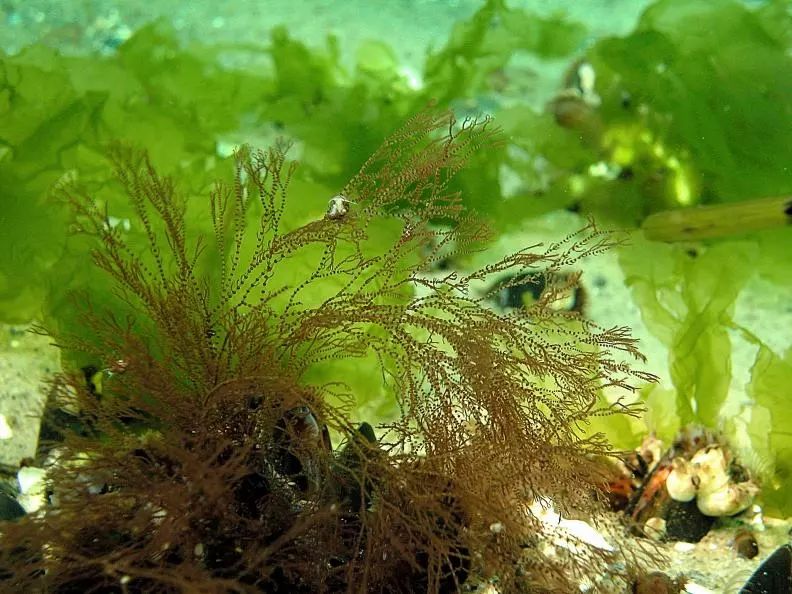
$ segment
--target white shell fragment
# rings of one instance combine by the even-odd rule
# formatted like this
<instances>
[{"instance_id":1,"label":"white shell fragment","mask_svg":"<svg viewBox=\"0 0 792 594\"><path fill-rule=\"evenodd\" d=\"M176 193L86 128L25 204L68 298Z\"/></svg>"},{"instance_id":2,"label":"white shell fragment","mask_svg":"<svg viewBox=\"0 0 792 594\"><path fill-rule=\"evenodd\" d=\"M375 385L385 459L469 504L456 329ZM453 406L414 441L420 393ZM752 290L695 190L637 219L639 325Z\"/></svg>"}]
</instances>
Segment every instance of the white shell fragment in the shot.
<instances>
[{"instance_id":1,"label":"white shell fragment","mask_svg":"<svg viewBox=\"0 0 792 594\"><path fill-rule=\"evenodd\" d=\"M705 587L692 582L687 582L684 587L684 592L687 594L716 594L716 592Z\"/></svg>"},{"instance_id":2,"label":"white shell fragment","mask_svg":"<svg viewBox=\"0 0 792 594\"><path fill-rule=\"evenodd\" d=\"M589 545L604 551L611 552L615 551L614 547L594 528L589 524L580 520L568 520L562 519L558 526L567 531L570 535L583 542Z\"/></svg>"},{"instance_id":3,"label":"white shell fragment","mask_svg":"<svg viewBox=\"0 0 792 594\"><path fill-rule=\"evenodd\" d=\"M25 466L27 467L20 468L17 474L17 479L19 486L20 492L24 494L32 493L42 487L46 476L46 471L41 468L30 466Z\"/></svg>"},{"instance_id":4,"label":"white shell fragment","mask_svg":"<svg viewBox=\"0 0 792 594\"><path fill-rule=\"evenodd\" d=\"M660 517L651 517L644 523L644 531L646 535L654 540L660 541L665 537L667 529L667 524L665 519Z\"/></svg>"},{"instance_id":5,"label":"white shell fragment","mask_svg":"<svg viewBox=\"0 0 792 594\"><path fill-rule=\"evenodd\" d=\"M19 486L20 494L17 499L22 508L28 513L32 513L38 510L46 504L46 470L39 468L30 466L21 468L17 474L17 479Z\"/></svg>"},{"instance_id":6,"label":"white shell fragment","mask_svg":"<svg viewBox=\"0 0 792 594\"><path fill-rule=\"evenodd\" d=\"M684 542L680 541L675 543L673 547L676 552L683 553L689 553L693 552L696 548L696 543Z\"/></svg>"},{"instance_id":7,"label":"white shell fragment","mask_svg":"<svg viewBox=\"0 0 792 594\"><path fill-rule=\"evenodd\" d=\"M4 414L0 414L0 439L4 440L13 437L13 431L8 422Z\"/></svg>"},{"instance_id":8,"label":"white shell fragment","mask_svg":"<svg viewBox=\"0 0 792 594\"><path fill-rule=\"evenodd\" d=\"M330 199L328 203L328 207L325 216L326 219L337 220L346 216L349 210L349 206L352 202L347 197L342 194L338 194Z\"/></svg>"},{"instance_id":9,"label":"white shell fragment","mask_svg":"<svg viewBox=\"0 0 792 594\"><path fill-rule=\"evenodd\" d=\"M611 552L615 551L614 547L606 540L604 536L589 524L583 521L566 519L559 515L547 500L537 500L530 507L531 513L544 524L546 532L553 537L553 543L558 546L574 552L576 548L574 542L576 540L606 552Z\"/></svg>"}]
</instances>

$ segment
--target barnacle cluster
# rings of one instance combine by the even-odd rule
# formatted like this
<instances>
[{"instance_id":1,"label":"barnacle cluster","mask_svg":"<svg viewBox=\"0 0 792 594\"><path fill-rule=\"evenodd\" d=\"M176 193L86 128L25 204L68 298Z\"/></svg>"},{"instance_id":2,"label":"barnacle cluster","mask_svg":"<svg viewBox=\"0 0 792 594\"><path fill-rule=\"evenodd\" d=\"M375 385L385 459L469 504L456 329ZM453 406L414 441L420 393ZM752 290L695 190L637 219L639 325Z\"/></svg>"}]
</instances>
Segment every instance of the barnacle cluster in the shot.
<instances>
[{"instance_id":1,"label":"barnacle cluster","mask_svg":"<svg viewBox=\"0 0 792 594\"><path fill-rule=\"evenodd\" d=\"M632 473L637 479L635 490L631 492L626 507L637 531L652 538L698 542L709 530L717 517L735 516L750 507L759 491L759 486L746 467L740 464L722 437L699 426L691 425L679 432L671 446L667 448L654 436L648 436L634 457L642 462L642 470Z\"/></svg>"},{"instance_id":2,"label":"barnacle cluster","mask_svg":"<svg viewBox=\"0 0 792 594\"><path fill-rule=\"evenodd\" d=\"M695 498L699 510L704 514L710 516L723 516L734 515L748 508L753 501L753 497L758 493L758 487L753 481L747 480L739 482L734 481L729 471L730 464L722 447L715 446L697 451L689 461L680 457L673 459L673 467L666 480L666 487L673 500L680 501L690 501Z\"/></svg>"}]
</instances>

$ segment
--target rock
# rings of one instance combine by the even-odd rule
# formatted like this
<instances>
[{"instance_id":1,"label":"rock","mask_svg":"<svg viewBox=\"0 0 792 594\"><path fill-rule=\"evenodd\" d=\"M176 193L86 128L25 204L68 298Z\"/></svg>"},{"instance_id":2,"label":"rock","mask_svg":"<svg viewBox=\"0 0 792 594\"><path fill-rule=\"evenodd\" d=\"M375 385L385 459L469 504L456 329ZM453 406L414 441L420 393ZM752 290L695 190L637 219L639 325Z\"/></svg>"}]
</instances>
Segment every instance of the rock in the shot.
<instances>
[{"instance_id":1,"label":"rock","mask_svg":"<svg viewBox=\"0 0 792 594\"><path fill-rule=\"evenodd\" d=\"M749 579L740 591L740 594L792 594L792 545L788 544L780 547L763 562Z\"/></svg>"},{"instance_id":2,"label":"rock","mask_svg":"<svg viewBox=\"0 0 792 594\"><path fill-rule=\"evenodd\" d=\"M59 356L57 348L51 345L48 337L32 334L23 328L0 325L0 467L15 473L22 459L36 457L40 421L46 398L43 388L44 380L59 368Z\"/></svg>"},{"instance_id":3,"label":"rock","mask_svg":"<svg viewBox=\"0 0 792 594\"><path fill-rule=\"evenodd\" d=\"M15 498L1 490L0 491L0 521L4 521L15 520L25 515L25 509L17 502Z\"/></svg>"},{"instance_id":4,"label":"rock","mask_svg":"<svg viewBox=\"0 0 792 594\"><path fill-rule=\"evenodd\" d=\"M669 504L666 509L666 535L668 539L687 542L699 542L709 531L715 521L715 517L705 515L701 513L695 501L681 502L670 500Z\"/></svg>"}]
</instances>

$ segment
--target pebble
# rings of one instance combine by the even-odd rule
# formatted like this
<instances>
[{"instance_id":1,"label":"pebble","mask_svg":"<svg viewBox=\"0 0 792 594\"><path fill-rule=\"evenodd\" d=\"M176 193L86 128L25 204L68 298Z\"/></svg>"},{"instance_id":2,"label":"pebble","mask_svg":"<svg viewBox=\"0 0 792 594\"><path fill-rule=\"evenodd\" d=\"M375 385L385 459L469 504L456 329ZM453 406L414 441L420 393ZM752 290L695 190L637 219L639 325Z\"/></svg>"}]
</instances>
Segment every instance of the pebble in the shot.
<instances>
[{"instance_id":1,"label":"pebble","mask_svg":"<svg viewBox=\"0 0 792 594\"><path fill-rule=\"evenodd\" d=\"M17 476L20 493L18 500L19 504L24 508L27 513L31 513L36 511L42 507L46 502L46 483L45 485L46 472L44 469L30 466L25 466L18 471Z\"/></svg>"}]
</instances>

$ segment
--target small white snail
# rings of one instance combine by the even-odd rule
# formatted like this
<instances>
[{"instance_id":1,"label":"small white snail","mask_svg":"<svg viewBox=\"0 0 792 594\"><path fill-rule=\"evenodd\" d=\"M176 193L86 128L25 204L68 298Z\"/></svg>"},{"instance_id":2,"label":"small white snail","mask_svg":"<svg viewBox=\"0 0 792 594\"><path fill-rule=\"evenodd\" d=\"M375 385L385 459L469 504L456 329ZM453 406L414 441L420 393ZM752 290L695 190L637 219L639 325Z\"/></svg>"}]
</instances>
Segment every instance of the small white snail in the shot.
<instances>
[{"instance_id":1,"label":"small white snail","mask_svg":"<svg viewBox=\"0 0 792 594\"><path fill-rule=\"evenodd\" d=\"M590 106L595 107L600 106L601 100L595 90L596 74L592 65L587 62L583 62L578 66L577 73L578 88L584 101Z\"/></svg>"},{"instance_id":2,"label":"small white snail","mask_svg":"<svg viewBox=\"0 0 792 594\"><path fill-rule=\"evenodd\" d=\"M346 216L349 210L349 204L354 203L341 193L332 197L329 201L327 210L325 214L325 218L333 220L341 219Z\"/></svg>"},{"instance_id":3,"label":"small white snail","mask_svg":"<svg viewBox=\"0 0 792 594\"><path fill-rule=\"evenodd\" d=\"M728 473L728 464L725 453L721 447L710 447L699 450L691 459L690 464L693 470L700 479L699 492L703 494L721 489L730 482L730 477Z\"/></svg>"},{"instance_id":4,"label":"small white snail","mask_svg":"<svg viewBox=\"0 0 792 594\"><path fill-rule=\"evenodd\" d=\"M702 514L715 517L735 515L746 509L753 503L753 499L759 491L759 487L750 480L736 484L732 483L725 484L721 488L705 493L700 493L697 499L697 507Z\"/></svg>"},{"instance_id":5,"label":"small white snail","mask_svg":"<svg viewBox=\"0 0 792 594\"><path fill-rule=\"evenodd\" d=\"M691 466L685 459L677 457L672 462L672 469L667 478L665 484L670 497L675 501L684 502L688 502L695 498L698 490L699 480Z\"/></svg>"}]
</instances>

